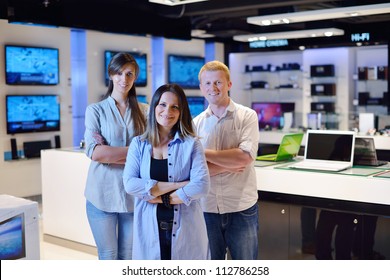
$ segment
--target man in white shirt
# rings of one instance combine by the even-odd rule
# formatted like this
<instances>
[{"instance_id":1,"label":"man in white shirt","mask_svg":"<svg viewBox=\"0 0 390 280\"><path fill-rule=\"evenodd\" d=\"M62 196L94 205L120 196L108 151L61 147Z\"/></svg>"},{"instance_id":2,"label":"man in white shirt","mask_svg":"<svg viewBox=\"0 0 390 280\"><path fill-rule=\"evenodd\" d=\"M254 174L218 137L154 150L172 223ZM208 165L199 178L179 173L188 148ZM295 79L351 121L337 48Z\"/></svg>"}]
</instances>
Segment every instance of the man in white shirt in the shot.
<instances>
[{"instance_id":1,"label":"man in white shirt","mask_svg":"<svg viewBox=\"0 0 390 280\"><path fill-rule=\"evenodd\" d=\"M206 198L202 200L202 206L205 216L212 259L225 259L228 248L232 259L240 260L257 259L258 251L258 198L256 178L254 163L258 148L258 121L256 112L248 107L233 102L229 96L229 91L232 85L230 78L230 71L226 65L218 61L212 61L205 64L199 72L200 90L209 103L208 108L194 119L197 133L200 137L204 148L211 178L211 188Z\"/></svg>"}]
</instances>

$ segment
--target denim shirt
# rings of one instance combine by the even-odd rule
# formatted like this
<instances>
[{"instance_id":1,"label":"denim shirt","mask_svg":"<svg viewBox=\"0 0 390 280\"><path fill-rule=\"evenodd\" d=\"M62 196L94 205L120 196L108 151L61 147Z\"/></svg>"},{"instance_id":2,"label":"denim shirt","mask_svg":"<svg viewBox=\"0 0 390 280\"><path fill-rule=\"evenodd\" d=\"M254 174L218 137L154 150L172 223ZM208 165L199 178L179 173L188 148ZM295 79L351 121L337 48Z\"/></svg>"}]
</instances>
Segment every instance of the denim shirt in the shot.
<instances>
[{"instance_id":1,"label":"denim shirt","mask_svg":"<svg viewBox=\"0 0 390 280\"><path fill-rule=\"evenodd\" d=\"M199 199L207 194L210 182L208 169L202 145L197 138L189 137L182 139L176 134L175 138L168 144L168 182L177 182L191 180L188 184L176 191L183 204L174 205L174 222L172 232L172 259L210 259L209 246L205 222ZM128 151L123 177L124 185L127 192L135 197L133 244L133 259L160 259L160 251L157 218L157 204L148 203L148 200L155 198L151 193L151 188L158 182L150 178L150 171L152 152L152 145L146 141L142 141L139 137L135 137L132 141Z\"/></svg>"},{"instance_id":2,"label":"denim shirt","mask_svg":"<svg viewBox=\"0 0 390 280\"><path fill-rule=\"evenodd\" d=\"M85 117L85 124L86 128L84 136L86 145L85 150L86 155L91 158L97 143L93 136L94 131L100 133L104 138L109 146L122 147L128 146L134 136L133 122L131 118L131 109L128 107L123 117L121 115L115 104L115 100L111 96L106 99L94 104L89 105L86 110ZM100 210L110 212L133 212L134 207L133 198L125 192L122 178L124 165L116 165L105 164L95 161L91 161L88 173L84 194L87 200ZM140 104L142 112L146 115L148 105L144 104Z\"/></svg>"}]
</instances>

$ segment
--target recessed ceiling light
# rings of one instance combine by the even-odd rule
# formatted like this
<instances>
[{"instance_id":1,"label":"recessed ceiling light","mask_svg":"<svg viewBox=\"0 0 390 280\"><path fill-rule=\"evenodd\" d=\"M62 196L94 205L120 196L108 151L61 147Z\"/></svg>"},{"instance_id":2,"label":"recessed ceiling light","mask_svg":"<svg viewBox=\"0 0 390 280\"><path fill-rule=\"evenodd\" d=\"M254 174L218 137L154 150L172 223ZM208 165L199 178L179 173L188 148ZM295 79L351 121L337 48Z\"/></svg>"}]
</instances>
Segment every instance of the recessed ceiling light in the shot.
<instances>
[{"instance_id":1,"label":"recessed ceiling light","mask_svg":"<svg viewBox=\"0 0 390 280\"><path fill-rule=\"evenodd\" d=\"M368 5L345 7L341 8L325 9L281 14L276 14L264 16L260 16L248 17L247 20L248 23L258 25L285 24L289 23L302 22L324 20L329 19L342 18L354 16L365 16L377 14L383 14L390 13L390 3L383 4Z\"/></svg>"},{"instance_id":2,"label":"recessed ceiling light","mask_svg":"<svg viewBox=\"0 0 390 280\"><path fill-rule=\"evenodd\" d=\"M165 5L171 6L180 5L188 4L193 3L205 1L209 1L207 0L149 0L149 2Z\"/></svg>"},{"instance_id":3,"label":"recessed ceiling light","mask_svg":"<svg viewBox=\"0 0 390 280\"><path fill-rule=\"evenodd\" d=\"M205 32L207 31L200 29L193 29L191 32L191 36L193 37L204 38L208 38L215 37L215 35L213 34L209 34Z\"/></svg>"}]
</instances>

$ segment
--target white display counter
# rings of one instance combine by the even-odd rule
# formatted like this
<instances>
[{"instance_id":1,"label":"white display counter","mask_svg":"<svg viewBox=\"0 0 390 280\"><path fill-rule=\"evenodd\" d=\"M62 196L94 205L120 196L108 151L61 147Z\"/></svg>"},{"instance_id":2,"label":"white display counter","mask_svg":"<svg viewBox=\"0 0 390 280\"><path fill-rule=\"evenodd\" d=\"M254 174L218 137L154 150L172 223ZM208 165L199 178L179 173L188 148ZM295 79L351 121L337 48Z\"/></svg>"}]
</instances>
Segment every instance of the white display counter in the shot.
<instances>
[{"instance_id":1,"label":"white display counter","mask_svg":"<svg viewBox=\"0 0 390 280\"><path fill-rule=\"evenodd\" d=\"M256 167L257 180L259 191L271 192L292 195L305 196L319 198L343 200L353 202L369 203L387 205L390 207L390 178L375 177L374 174L378 174L390 169L390 164L376 168L354 168L339 172L318 172L303 170L288 170L288 163L284 163L263 167Z\"/></svg>"},{"instance_id":2,"label":"white display counter","mask_svg":"<svg viewBox=\"0 0 390 280\"><path fill-rule=\"evenodd\" d=\"M82 150L70 148L68 149L58 149L42 150L41 155L42 189L43 232L45 240L50 242L61 243L61 240L55 240L53 237L86 245L94 248L83 247L77 248L83 251L90 252L95 248L95 244L88 222L86 214L86 201L84 195L85 186L90 160Z\"/></svg>"},{"instance_id":3,"label":"white display counter","mask_svg":"<svg viewBox=\"0 0 390 280\"><path fill-rule=\"evenodd\" d=\"M43 230L44 236L54 237L90 246L95 246L86 216L84 190L90 160L80 149L54 149L42 151L41 159L42 165L42 190L43 212ZM390 210L390 179L365 176L348 175L292 170L274 168L281 165L263 167L256 167L258 190L262 192L269 192L290 195L295 195L328 199L334 199L343 201L369 203L388 206Z\"/></svg>"}]
</instances>

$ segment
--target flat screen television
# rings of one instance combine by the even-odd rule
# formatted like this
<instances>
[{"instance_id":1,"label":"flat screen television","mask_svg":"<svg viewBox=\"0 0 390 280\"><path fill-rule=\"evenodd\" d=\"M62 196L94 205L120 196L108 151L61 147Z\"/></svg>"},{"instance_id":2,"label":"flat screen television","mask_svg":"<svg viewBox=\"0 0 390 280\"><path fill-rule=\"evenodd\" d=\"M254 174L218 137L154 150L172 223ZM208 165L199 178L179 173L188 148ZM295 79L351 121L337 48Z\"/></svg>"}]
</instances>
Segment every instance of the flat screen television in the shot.
<instances>
[{"instance_id":1,"label":"flat screen television","mask_svg":"<svg viewBox=\"0 0 390 280\"><path fill-rule=\"evenodd\" d=\"M6 118L7 134L34 132L59 131L60 129L60 106L59 97L56 95L40 95L6 95Z\"/></svg>"},{"instance_id":2,"label":"flat screen television","mask_svg":"<svg viewBox=\"0 0 390 280\"><path fill-rule=\"evenodd\" d=\"M139 66L139 75L135 83L135 85L139 87L143 87L147 86L147 54L143 53L127 52L128 53L134 57L134 58L137 62ZM105 83L107 87L109 83L108 66L112 58L115 54L119 52L120 51L115 51L107 50L104 52L105 66Z\"/></svg>"},{"instance_id":3,"label":"flat screen television","mask_svg":"<svg viewBox=\"0 0 390 280\"><path fill-rule=\"evenodd\" d=\"M260 130L268 128L271 129L278 129L283 127L283 113L288 112L294 112L295 108L295 103L291 103L285 102L287 103L269 102L253 102L251 107L255 110L258 116L259 126Z\"/></svg>"},{"instance_id":4,"label":"flat screen television","mask_svg":"<svg viewBox=\"0 0 390 280\"><path fill-rule=\"evenodd\" d=\"M26 257L25 240L24 213L21 213L0 222L0 260L12 260L24 258Z\"/></svg>"},{"instance_id":5,"label":"flat screen television","mask_svg":"<svg viewBox=\"0 0 390 280\"><path fill-rule=\"evenodd\" d=\"M203 57L192 56L174 55L168 55L168 83L177 83L185 89L199 89L199 83L198 76L199 72L205 61Z\"/></svg>"},{"instance_id":6,"label":"flat screen television","mask_svg":"<svg viewBox=\"0 0 390 280\"><path fill-rule=\"evenodd\" d=\"M148 103L147 98L147 96L145 95L138 95L137 93L137 98L138 102L145 103L147 104Z\"/></svg>"},{"instance_id":7,"label":"flat screen television","mask_svg":"<svg viewBox=\"0 0 390 280\"><path fill-rule=\"evenodd\" d=\"M205 98L202 96L187 96L187 99L190 111L192 118L196 117L198 115L205 110Z\"/></svg>"},{"instance_id":8,"label":"flat screen television","mask_svg":"<svg viewBox=\"0 0 390 280\"><path fill-rule=\"evenodd\" d=\"M59 51L57 48L35 47L27 46L5 45L5 70L6 84L11 85L57 85L59 82Z\"/></svg>"}]
</instances>

